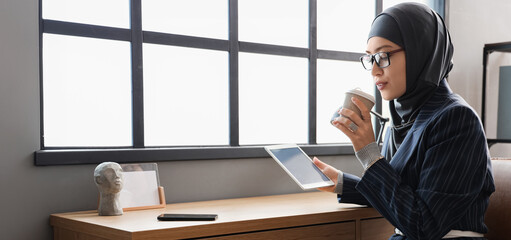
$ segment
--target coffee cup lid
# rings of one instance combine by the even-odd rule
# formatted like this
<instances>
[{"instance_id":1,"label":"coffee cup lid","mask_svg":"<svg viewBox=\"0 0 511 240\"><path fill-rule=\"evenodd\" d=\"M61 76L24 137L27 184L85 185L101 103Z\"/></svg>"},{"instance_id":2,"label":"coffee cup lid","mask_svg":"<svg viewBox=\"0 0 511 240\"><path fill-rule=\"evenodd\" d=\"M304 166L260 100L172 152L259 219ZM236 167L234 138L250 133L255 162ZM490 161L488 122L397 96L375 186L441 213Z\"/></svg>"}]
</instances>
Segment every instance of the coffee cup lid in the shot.
<instances>
[{"instance_id":1,"label":"coffee cup lid","mask_svg":"<svg viewBox=\"0 0 511 240\"><path fill-rule=\"evenodd\" d=\"M373 102L374 104L375 102L375 97L369 94L364 92L361 90L357 88L358 89L353 89L346 92L349 93L350 93L358 95L363 97Z\"/></svg>"}]
</instances>

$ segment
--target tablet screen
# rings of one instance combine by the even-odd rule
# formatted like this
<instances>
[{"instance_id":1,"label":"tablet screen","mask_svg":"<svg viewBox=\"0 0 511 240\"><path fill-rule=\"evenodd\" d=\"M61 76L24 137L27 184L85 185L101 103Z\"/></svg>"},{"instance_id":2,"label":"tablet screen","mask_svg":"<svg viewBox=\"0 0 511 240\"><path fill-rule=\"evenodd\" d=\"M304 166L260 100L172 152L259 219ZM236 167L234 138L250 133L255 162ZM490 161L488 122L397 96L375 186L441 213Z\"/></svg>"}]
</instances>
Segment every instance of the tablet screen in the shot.
<instances>
[{"instance_id":1,"label":"tablet screen","mask_svg":"<svg viewBox=\"0 0 511 240\"><path fill-rule=\"evenodd\" d=\"M305 189L321 187L333 185L333 182L327 177L318 169L307 155L297 146L285 147L273 146L271 147L267 147L266 149L272 156L297 182L301 187Z\"/></svg>"}]
</instances>

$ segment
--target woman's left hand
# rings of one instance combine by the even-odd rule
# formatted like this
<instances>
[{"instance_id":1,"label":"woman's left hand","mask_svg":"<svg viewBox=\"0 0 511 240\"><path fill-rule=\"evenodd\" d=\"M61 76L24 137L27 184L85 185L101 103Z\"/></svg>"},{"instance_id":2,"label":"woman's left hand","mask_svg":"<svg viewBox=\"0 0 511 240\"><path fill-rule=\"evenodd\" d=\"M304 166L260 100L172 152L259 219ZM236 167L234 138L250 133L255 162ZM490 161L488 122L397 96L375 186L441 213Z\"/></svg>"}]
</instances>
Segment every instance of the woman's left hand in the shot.
<instances>
[{"instance_id":1,"label":"woman's left hand","mask_svg":"<svg viewBox=\"0 0 511 240\"><path fill-rule=\"evenodd\" d=\"M316 157L313 158L313 162L333 183L334 181L334 185L332 186L327 187L317 188L318 190L327 192L331 192L333 193L338 183L339 171L333 167L321 161Z\"/></svg>"},{"instance_id":2,"label":"woman's left hand","mask_svg":"<svg viewBox=\"0 0 511 240\"><path fill-rule=\"evenodd\" d=\"M340 116L333 121L332 124L339 129L346 135L349 137L353 145L354 150L358 151L370 143L375 142L375 138L372 124L371 119L370 110L358 99L354 97L352 99L352 102L360 109L362 117L361 117L355 112L349 109L343 108L339 111Z\"/></svg>"}]
</instances>

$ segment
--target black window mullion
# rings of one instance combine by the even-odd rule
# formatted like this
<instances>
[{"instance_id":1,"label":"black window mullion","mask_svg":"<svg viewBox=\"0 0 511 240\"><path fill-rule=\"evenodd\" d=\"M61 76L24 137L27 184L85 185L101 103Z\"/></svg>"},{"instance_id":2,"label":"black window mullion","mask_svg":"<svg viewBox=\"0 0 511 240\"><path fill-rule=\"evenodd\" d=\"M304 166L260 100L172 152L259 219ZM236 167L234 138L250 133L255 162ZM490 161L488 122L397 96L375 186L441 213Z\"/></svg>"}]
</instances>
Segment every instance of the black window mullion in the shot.
<instances>
[{"instance_id":1,"label":"black window mullion","mask_svg":"<svg viewBox=\"0 0 511 240\"><path fill-rule=\"evenodd\" d=\"M141 0L131 0L131 35L132 77L132 126L133 148L142 148L145 146L144 141L144 121L143 88L143 56L142 49L143 39L141 13Z\"/></svg>"},{"instance_id":2,"label":"black window mullion","mask_svg":"<svg viewBox=\"0 0 511 240\"><path fill-rule=\"evenodd\" d=\"M238 27L238 0L229 0L229 137L229 141L230 146L239 146L239 50Z\"/></svg>"},{"instance_id":3,"label":"black window mullion","mask_svg":"<svg viewBox=\"0 0 511 240\"><path fill-rule=\"evenodd\" d=\"M239 41L238 44L239 48L239 52L257 53L262 54L272 55L287 56L294 57L309 58L309 49L307 48L292 47L267 44L255 43Z\"/></svg>"},{"instance_id":4,"label":"black window mullion","mask_svg":"<svg viewBox=\"0 0 511 240\"><path fill-rule=\"evenodd\" d=\"M309 118L308 123L309 123L308 142L310 144L316 144L317 140L317 74L317 60L318 56L317 49L317 0L310 0L309 3L309 115L308 113Z\"/></svg>"},{"instance_id":5,"label":"black window mullion","mask_svg":"<svg viewBox=\"0 0 511 240\"><path fill-rule=\"evenodd\" d=\"M130 30L112 27L108 27L95 25L67 22L52 20L41 20L42 28L44 33L58 34L61 35L71 36L86 37L100 39L116 40L125 41L130 41L131 37L130 34Z\"/></svg>"},{"instance_id":6,"label":"black window mullion","mask_svg":"<svg viewBox=\"0 0 511 240\"><path fill-rule=\"evenodd\" d=\"M383 11L383 0L375 0L375 16L376 16Z\"/></svg>"},{"instance_id":7,"label":"black window mullion","mask_svg":"<svg viewBox=\"0 0 511 240\"><path fill-rule=\"evenodd\" d=\"M39 95L40 103L40 147L43 151L45 149L44 130L44 93L43 89L44 85L43 76L43 34L44 32L42 14L42 0L39 0L38 3L39 31L39 74L40 78L39 83L39 91L40 97Z\"/></svg>"},{"instance_id":8,"label":"black window mullion","mask_svg":"<svg viewBox=\"0 0 511 240\"><path fill-rule=\"evenodd\" d=\"M317 49L317 58L322 59L338 60L345 61L353 61L360 62L359 58L363 55L363 53L349 52L338 51L328 50L323 50L319 49L318 51Z\"/></svg>"},{"instance_id":9,"label":"black window mullion","mask_svg":"<svg viewBox=\"0 0 511 240\"><path fill-rule=\"evenodd\" d=\"M225 51L228 51L229 47L229 41L225 40L214 39L208 38L188 36L165 33L147 31L143 31L143 39L144 43L148 43L162 45L175 46L191 48L205 49Z\"/></svg>"}]
</instances>

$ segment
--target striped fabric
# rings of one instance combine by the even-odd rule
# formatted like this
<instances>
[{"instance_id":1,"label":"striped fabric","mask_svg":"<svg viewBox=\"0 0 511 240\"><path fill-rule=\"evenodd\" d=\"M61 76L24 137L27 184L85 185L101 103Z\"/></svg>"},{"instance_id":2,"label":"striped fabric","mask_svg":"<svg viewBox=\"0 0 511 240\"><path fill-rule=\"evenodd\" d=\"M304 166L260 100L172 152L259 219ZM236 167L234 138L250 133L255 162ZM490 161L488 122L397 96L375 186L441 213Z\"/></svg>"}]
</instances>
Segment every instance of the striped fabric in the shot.
<instances>
[{"instance_id":1,"label":"striped fabric","mask_svg":"<svg viewBox=\"0 0 511 240\"><path fill-rule=\"evenodd\" d=\"M488 205L490 195L495 189L491 169L490 157L483 129L478 116L460 96L453 94L444 79L435 93L424 106L402 144L390 162L383 159L377 162L369 168L361 179L348 173L344 173L343 194L338 196L339 202L364 204L374 207L391 223L403 232L406 237L397 235L391 236L390 239L440 239L451 230L473 231L485 234L488 230L484 223L484 215ZM383 143L385 149L388 140Z\"/></svg>"}]
</instances>

